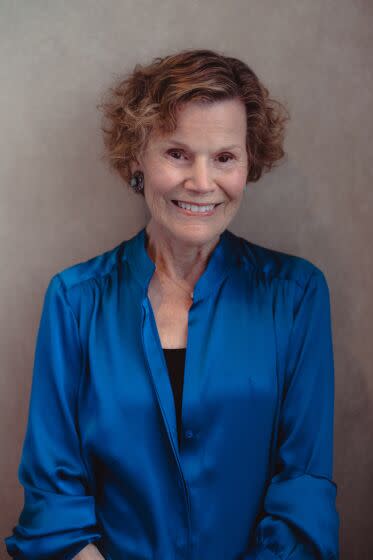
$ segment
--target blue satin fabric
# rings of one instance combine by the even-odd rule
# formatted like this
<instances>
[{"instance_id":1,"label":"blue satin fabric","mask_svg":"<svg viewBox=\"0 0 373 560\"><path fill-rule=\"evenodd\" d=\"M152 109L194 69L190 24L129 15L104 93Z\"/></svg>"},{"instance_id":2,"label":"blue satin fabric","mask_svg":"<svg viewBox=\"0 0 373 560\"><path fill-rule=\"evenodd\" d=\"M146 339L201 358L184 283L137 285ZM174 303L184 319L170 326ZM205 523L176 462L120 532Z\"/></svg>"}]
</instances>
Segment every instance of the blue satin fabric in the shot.
<instances>
[{"instance_id":1,"label":"blue satin fabric","mask_svg":"<svg viewBox=\"0 0 373 560\"><path fill-rule=\"evenodd\" d=\"M225 229L194 289L194 299L189 316L182 412L182 445L178 451L175 410L171 385L147 289L155 267L146 250L146 228L102 255L69 267L52 276L46 292L37 339L28 422L18 474L24 489L24 506L13 534L4 540L13 559L72 559L87 543L94 542L107 560L332 560L338 558L339 515L336 509L337 485L332 481L334 384L333 351L329 293L323 272L308 260L254 244Z\"/></svg>"}]
</instances>

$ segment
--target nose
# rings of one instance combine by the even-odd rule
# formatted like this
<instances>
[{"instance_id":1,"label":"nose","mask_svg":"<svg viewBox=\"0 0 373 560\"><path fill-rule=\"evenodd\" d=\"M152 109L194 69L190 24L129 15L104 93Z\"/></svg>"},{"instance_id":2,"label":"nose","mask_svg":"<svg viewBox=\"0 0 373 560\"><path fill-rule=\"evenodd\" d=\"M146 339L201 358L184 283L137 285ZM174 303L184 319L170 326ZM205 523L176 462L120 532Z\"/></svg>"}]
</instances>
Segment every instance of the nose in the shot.
<instances>
[{"instance_id":1,"label":"nose","mask_svg":"<svg viewBox=\"0 0 373 560\"><path fill-rule=\"evenodd\" d=\"M196 192L210 192L214 190L214 184L212 175L209 166L207 162L201 159L196 158L194 163L189 169L191 173L185 182L185 188L192 190Z\"/></svg>"}]
</instances>

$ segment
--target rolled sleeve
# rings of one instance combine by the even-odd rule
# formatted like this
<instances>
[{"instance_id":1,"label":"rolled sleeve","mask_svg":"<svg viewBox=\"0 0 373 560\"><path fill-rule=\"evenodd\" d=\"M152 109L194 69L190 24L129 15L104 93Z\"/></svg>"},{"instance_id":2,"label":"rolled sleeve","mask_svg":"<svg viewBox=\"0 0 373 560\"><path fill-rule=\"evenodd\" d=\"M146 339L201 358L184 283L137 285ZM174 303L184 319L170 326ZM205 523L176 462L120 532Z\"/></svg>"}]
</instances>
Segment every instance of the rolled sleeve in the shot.
<instances>
[{"instance_id":1,"label":"rolled sleeve","mask_svg":"<svg viewBox=\"0 0 373 560\"><path fill-rule=\"evenodd\" d=\"M339 556L339 515L336 509L337 485L332 481L333 461L334 380L333 349L329 289L323 273L317 268L311 275L296 304L290 338L283 400L281 406L275 472L270 481L264 499L263 513L257 525L254 537L254 546L244 555L244 560L337 560Z\"/></svg>"},{"instance_id":2,"label":"rolled sleeve","mask_svg":"<svg viewBox=\"0 0 373 560\"><path fill-rule=\"evenodd\" d=\"M68 301L65 287L58 273L51 279L45 295L37 337L27 426L18 473L18 478L24 489L24 506L12 535L5 539L7 550L11 558L35 560L50 559L70 559L89 543L100 540L101 536L96 520L94 496L90 495L87 471L81 453L77 417L77 398L82 366L82 353L76 318Z\"/></svg>"}]
</instances>

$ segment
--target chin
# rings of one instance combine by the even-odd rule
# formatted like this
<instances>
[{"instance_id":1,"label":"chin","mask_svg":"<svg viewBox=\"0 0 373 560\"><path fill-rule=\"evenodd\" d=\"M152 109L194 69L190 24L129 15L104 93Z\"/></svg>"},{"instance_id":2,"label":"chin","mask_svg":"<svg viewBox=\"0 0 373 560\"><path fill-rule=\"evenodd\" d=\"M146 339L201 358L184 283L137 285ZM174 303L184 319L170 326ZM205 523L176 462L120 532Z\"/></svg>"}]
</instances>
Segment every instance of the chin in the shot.
<instances>
[{"instance_id":1,"label":"chin","mask_svg":"<svg viewBox=\"0 0 373 560\"><path fill-rule=\"evenodd\" d=\"M212 242L217 239L225 228L223 224L219 227L215 226L209 226L201 224L202 225L195 225L186 227L184 226L179 227L174 230L169 230L173 237L178 239L183 242L192 244L197 245L201 245Z\"/></svg>"}]
</instances>

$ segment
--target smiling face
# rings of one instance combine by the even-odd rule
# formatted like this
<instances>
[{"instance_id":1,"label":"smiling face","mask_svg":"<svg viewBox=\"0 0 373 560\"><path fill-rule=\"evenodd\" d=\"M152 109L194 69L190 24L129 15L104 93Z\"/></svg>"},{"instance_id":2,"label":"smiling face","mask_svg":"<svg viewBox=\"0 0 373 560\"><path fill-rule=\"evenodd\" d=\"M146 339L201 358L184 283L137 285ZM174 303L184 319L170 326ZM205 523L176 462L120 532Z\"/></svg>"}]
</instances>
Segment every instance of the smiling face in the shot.
<instances>
[{"instance_id":1,"label":"smiling face","mask_svg":"<svg viewBox=\"0 0 373 560\"><path fill-rule=\"evenodd\" d=\"M144 195L151 217L148 227L159 236L166 236L184 243L199 245L212 242L224 231L237 212L241 202L248 171L248 161L246 147L246 110L244 105L238 98L206 104L190 102L182 107L178 113L176 130L170 134L152 133L145 151L137 165L132 165L132 173L139 168L144 172ZM195 208L188 210L179 207L175 201L180 201L202 205L217 204L212 211L197 213Z\"/></svg>"}]
</instances>

